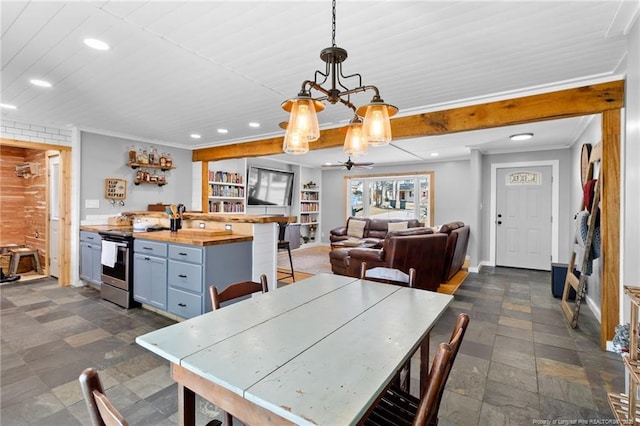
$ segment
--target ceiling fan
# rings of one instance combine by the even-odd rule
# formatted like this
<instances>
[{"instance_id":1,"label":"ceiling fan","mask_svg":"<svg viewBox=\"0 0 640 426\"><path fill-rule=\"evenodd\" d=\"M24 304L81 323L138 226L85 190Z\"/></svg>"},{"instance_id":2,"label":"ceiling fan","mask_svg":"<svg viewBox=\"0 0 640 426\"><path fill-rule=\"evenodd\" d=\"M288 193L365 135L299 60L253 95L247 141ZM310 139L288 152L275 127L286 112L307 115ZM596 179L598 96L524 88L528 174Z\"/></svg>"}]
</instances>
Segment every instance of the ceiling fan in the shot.
<instances>
[{"instance_id":1,"label":"ceiling fan","mask_svg":"<svg viewBox=\"0 0 640 426\"><path fill-rule=\"evenodd\" d=\"M333 164L329 163L322 166L328 168L340 167L344 167L348 170L350 170L354 167L359 168L371 169L374 163L370 162L361 162L357 163L352 161L349 155L347 162L337 162L337 164Z\"/></svg>"}]
</instances>

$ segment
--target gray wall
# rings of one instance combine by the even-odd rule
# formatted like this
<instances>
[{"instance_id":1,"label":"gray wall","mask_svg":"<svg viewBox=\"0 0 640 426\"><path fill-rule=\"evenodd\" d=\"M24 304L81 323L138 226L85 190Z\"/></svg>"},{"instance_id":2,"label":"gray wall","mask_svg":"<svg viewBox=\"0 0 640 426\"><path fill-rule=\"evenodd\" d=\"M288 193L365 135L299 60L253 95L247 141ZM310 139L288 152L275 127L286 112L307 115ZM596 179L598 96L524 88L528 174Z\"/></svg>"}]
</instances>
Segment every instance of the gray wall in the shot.
<instances>
[{"instance_id":1,"label":"gray wall","mask_svg":"<svg viewBox=\"0 0 640 426\"><path fill-rule=\"evenodd\" d=\"M550 160L559 160L559 213L558 262L567 263L569 258L568 248L569 244L569 239L572 234L570 227L573 215L570 211L571 175L571 153L569 148L562 150L552 150L521 153L487 155L483 157L482 176L482 205L483 205L481 221L485 226L487 231L481 241L480 254L480 260L490 260L490 239L488 233L490 221L494 219L490 217L491 187L491 169L493 164L528 162Z\"/></svg>"},{"instance_id":2,"label":"gray wall","mask_svg":"<svg viewBox=\"0 0 640 426\"><path fill-rule=\"evenodd\" d=\"M191 202L192 180L192 168L191 151L167 146L155 145L160 152L166 152L171 153L175 169L166 173L168 183L162 187L146 184L134 185L135 171L126 165L128 161L128 150L131 145L148 149L152 144L103 135L81 132L81 146L80 219L84 220L89 215L115 215L123 211L130 211L147 210L148 204L154 204L160 202L167 204L174 203L182 203L189 206ZM127 197L125 201L125 206L112 206L104 196L105 178L112 178L125 179L127 183ZM85 208L85 203L87 199L99 200L100 208Z\"/></svg>"},{"instance_id":3,"label":"gray wall","mask_svg":"<svg viewBox=\"0 0 640 426\"><path fill-rule=\"evenodd\" d=\"M353 170L349 172L341 170L326 170L322 171L321 200L322 242L329 242L329 230L345 224L344 176L353 176L369 174L391 174L402 172L433 171L435 187L434 192L434 224L442 224L458 220L468 223L473 219L471 194L473 187L470 183L470 173L469 160L446 162L436 162L389 167L376 167L372 170ZM475 232L471 228L471 233Z\"/></svg>"}]
</instances>

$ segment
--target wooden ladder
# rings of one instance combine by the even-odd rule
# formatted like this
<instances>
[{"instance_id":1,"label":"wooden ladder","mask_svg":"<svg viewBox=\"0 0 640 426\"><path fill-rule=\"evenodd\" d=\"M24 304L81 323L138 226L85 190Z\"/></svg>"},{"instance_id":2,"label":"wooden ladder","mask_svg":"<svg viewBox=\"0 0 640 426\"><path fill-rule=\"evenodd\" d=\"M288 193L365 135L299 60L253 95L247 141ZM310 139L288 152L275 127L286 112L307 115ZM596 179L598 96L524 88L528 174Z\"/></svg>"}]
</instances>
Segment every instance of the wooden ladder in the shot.
<instances>
[{"instance_id":1,"label":"wooden ladder","mask_svg":"<svg viewBox=\"0 0 640 426\"><path fill-rule=\"evenodd\" d=\"M579 279L574 273L576 262L576 252L573 248L567 271L561 303L561 306L572 329L577 327L580 309L586 290L587 275L583 272L587 270L588 263L592 261L592 248L595 229L599 220L600 204L601 179L598 179L595 189L588 220L588 230L586 239L581 267L582 272ZM593 179L594 169L594 165L601 160L602 153L600 142L592 150L589 156L589 161L586 175L588 180ZM576 294L574 303L572 307L569 300L569 295L572 288ZM584 196L581 205L581 210L585 209Z\"/></svg>"}]
</instances>

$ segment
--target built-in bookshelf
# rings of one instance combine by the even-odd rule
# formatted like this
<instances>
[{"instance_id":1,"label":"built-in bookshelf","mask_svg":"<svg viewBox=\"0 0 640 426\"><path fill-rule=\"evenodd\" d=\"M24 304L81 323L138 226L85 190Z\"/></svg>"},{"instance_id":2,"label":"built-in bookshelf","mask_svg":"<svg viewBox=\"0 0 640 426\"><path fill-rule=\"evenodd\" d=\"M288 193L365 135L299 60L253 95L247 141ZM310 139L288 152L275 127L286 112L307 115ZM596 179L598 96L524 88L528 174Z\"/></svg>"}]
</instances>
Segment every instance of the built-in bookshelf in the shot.
<instances>
[{"instance_id":1,"label":"built-in bookshelf","mask_svg":"<svg viewBox=\"0 0 640 426\"><path fill-rule=\"evenodd\" d=\"M243 172L226 170L214 170L210 169L208 172L208 212L213 213L245 213L245 181Z\"/></svg>"},{"instance_id":2,"label":"built-in bookshelf","mask_svg":"<svg viewBox=\"0 0 640 426\"><path fill-rule=\"evenodd\" d=\"M301 190L300 195L300 200L299 223L307 225L315 224L317 225L319 221L320 207L320 190L315 188L310 188Z\"/></svg>"},{"instance_id":3,"label":"built-in bookshelf","mask_svg":"<svg viewBox=\"0 0 640 426\"><path fill-rule=\"evenodd\" d=\"M299 190L298 209L297 214L300 225L300 233L303 244L315 243L319 241L320 233L320 228L321 192L319 184L321 180L321 174L319 169L313 169L304 167L300 167L299 172Z\"/></svg>"}]
</instances>

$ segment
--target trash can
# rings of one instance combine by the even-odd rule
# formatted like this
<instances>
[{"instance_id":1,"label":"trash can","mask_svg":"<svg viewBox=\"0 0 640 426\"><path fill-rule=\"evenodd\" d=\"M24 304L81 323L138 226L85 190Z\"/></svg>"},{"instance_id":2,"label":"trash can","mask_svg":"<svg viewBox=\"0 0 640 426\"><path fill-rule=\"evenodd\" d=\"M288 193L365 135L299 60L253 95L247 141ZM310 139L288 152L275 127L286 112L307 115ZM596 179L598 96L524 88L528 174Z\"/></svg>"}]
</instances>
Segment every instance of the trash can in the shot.
<instances>
[{"instance_id":1,"label":"trash can","mask_svg":"<svg viewBox=\"0 0 640 426\"><path fill-rule=\"evenodd\" d=\"M552 293L553 297L557 298L561 298L563 294L568 265L560 263L551 263L551 279ZM570 290L568 300L575 300L576 293L572 287ZM575 275L579 278L580 276L580 271L574 271Z\"/></svg>"}]
</instances>

